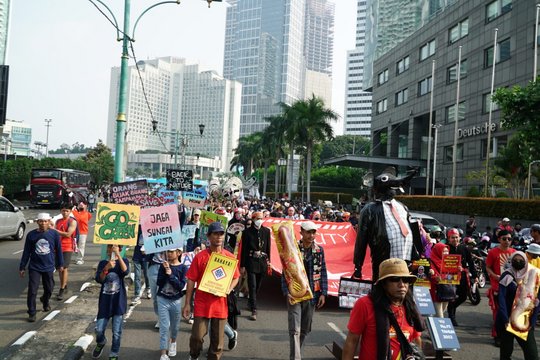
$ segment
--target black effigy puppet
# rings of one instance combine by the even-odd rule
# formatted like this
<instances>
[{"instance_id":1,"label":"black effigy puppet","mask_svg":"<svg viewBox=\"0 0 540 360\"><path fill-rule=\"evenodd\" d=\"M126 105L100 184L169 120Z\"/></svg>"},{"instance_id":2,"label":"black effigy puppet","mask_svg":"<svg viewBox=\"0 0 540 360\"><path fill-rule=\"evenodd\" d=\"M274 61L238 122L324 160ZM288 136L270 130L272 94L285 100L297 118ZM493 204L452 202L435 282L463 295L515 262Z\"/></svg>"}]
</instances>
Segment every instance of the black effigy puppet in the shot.
<instances>
[{"instance_id":1,"label":"black effigy puppet","mask_svg":"<svg viewBox=\"0 0 540 360\"><path fill-rule=\"evenodd\" d=\"M383 260L391 258L400 258L409 261L418 259L423 250L417 223L411 223L409 212L405 205L393 198L397 192L404 193L403 189L416 174L416 170L412 170L408 175L402 178L396 178L394 168L388 168L373 180L372 190L374 200L366 205L360 213L359 228L355 244L353 261L355 266L354 278L362 278L362 268L366 255L367 246L369 245L371 254L372 266L372 281L378 280L379 265Z\"/></svg>"}]
</instances>

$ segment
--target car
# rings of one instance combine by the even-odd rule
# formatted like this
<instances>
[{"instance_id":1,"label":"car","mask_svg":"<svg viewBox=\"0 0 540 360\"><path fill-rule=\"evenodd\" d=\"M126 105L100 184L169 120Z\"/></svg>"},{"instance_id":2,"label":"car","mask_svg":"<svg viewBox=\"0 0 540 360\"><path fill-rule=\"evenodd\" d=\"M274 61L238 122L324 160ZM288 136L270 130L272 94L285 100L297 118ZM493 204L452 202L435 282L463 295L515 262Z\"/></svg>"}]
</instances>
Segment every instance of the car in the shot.
<instances>
[{"instance_id":1,"label":"car","mask_svg":"<svg viewBox=\"0 0 540 360\"><path fill-rule=\"evenodd\" d=\"M0 238L11 237L16 240L22 240L24 237L27 222L23 214L18 207L14 206L9 200L4 197L0 196Z\"/></svg>"},{"instance_id":2,"label":"car","mask_svg":"<svg viewBox=\"0 0 540 360\"><path fill-rule=\"evenodd\" d=\"M433 217L429 215L421 213L414 212L410 212L410 214L411 218L416 219L421 221L424 228L428 233L431 232L434 226L439 226L443 232L444 233L446 229L446 227L439 221Z\"/></svg>"}]
</instances>

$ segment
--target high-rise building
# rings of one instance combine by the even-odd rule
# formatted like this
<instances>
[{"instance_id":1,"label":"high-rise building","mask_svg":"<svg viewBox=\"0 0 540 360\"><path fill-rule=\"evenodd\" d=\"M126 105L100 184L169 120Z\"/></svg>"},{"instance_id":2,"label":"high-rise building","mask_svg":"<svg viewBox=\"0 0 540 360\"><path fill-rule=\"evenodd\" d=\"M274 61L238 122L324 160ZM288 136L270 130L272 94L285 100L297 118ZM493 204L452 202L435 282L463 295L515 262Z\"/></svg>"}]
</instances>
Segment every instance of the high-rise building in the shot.
<instances>
[{"instance_id":1,"label":"high-rise building","mask_svg":"<svg viewBox=\"0 0 540 360\"><path fill-rule=\"evenodd\" d=\"M223 170L227 170L239 137L241 83L223 78L212 70L203 70L199 64L187 65L184 58L165 57L139 62L140 75L143 80L146 100L136 66L129 66L126 116L127 120L126 137L126 151L131 152L142 150L157 150L177 155L181 165L181 154L199 154L203 157L219 157ZM114 149L116 137L116 122L120 68L114 67L111 73L107 145ZM200 123L204 125L204 136L198 136ZM156 121L157 131L153 131L152 121ZM146 102L150 104L151 114Z\"/></svg>"},{"instance_id":2,"label":"high-rise building","mask_svg":"<svg viewBox=\"0 0 540 360\"><path fill-rule=\"evenodd\" d=\"M0 0L0 65L5 65L6 57L7 46L8 36L9 20L10 10L10 0Z\"/></svg>"},{"instance_id":3,"label":"high-rise building","mask_svg":"<svg viewBox=\"0 0 540 360\"><path fill-rule=\"evenodd\" d=\"M1 154L7 153L7 155L30 156L31 154L32 130L31 126L19 120L13 120L7 119L3 129L2 140L0 143Z\"/></svg>"},{"instance_id":4,"label":"high-rise building","mask_svg":"<svg viewBox=\"0 0 540 360\"><path fill-rule=\"evenodd\" d=\"M363 90L362 86L364 73L364 60L366 36L366 22L367 0L357 0L357 16L355 49L347 52L346 94L345 98L346 100L344 116L344 135L357 135L370 137L371 129L371 93Z\"/></svg>"},{"instance_id":5,"label":"high-rise building","mask_svg":"<svg viewBox=\"0 0 540 360\"><path fill-rule=\"evenodd\" d=\"M328 0L228 0L230 6L227 10L224 59L224 77L240 81L243 86L241 110L240 136L246 135L263 129L268 125L264 118L280 112L278 102L291 103L313 93L323 98L328 105L332 99L330 94L333 41L334 4Z\"/></svg>"}]
</instances>

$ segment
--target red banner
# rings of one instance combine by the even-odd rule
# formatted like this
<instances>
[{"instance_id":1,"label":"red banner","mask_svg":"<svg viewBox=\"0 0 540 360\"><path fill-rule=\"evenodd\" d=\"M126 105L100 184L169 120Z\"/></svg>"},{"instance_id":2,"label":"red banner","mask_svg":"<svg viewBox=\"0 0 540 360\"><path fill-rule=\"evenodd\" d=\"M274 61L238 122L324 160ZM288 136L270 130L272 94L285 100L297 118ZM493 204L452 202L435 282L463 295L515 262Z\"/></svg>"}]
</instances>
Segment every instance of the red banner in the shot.
<instances>
[{"instance_id":1,"label":"red banner","mask_svg":"<svg viewBox=\"0 0 540 360\"><path fill-rule=\"evenodd\" d=\"M332 222L312 221L319 226L316 235L315 242L324 248L328 277L328 294L334 296L338 296L339 282L341 277L350 277L354 271L353 256L356 237L356 231L349 222L338 223ZM273 269L277 272L281 274L282 268L276 245L273 239L273 231L272 234L271 252L271 264ZM369 248L362 270L363 279L371 279L371 266ZM270 218L266 218L263 225L271 229L274 224L284 221L286 219ZM307 220L292 220L294 224L294 229L297 240L301 239L300 230L300 224Z\"/></svg>"}]
</instances>

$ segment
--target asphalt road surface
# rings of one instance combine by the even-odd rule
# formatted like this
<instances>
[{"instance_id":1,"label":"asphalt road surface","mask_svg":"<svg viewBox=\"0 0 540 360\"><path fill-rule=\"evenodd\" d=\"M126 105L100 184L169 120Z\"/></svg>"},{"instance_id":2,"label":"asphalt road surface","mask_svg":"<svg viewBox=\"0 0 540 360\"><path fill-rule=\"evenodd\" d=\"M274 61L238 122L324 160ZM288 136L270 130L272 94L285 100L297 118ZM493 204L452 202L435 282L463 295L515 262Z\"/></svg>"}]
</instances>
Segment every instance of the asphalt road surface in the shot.
<instances>
[{"instance_id":1,"label":"asphalt road surface","mask_svg":"<svg viewBox=\"0 0 540 360\"><path fill-rule=\"evenodd\" d=\"M259 297L258 321L248 321L247 300L240 299L239 304L243 312L239 320L239 340L237 348L232 351L225 350L223 357L231 359L287 359L289 350L288 339L286 305L279 286L279 278L265 278ZM3 275L0 279L0 348L5 349L26 332L30 330L43 331L42 320L46 313L38 312L38 323L27 323L26 302L27 278L21 279L18 274L18 266L22 252L24 241L15 241L3 238L0 242L0 265ZM453 359L465 359L486 360L499 359L498 348L494 347L490 335L491 313L483 290L482 302L476 307L467 302L458 309L458 321L460 325L456 330L462 349L451 353ZM141 304L131 307L125 321L120 354L122 359L159 359L159 332L153 327L157 319L153 312L151 300L143 299ZM304 350L304 359L334 359L326 346L343 339L347 332L348 311L338 308L336 298L330 298L326 306L315 314L312 331L307 338ZM93 268L99 259L100 246L92 244L93 222L92 219L87 247L86 261L84 265L71 265L69 295L76 294L83 283L93 277ZM182 321L178 338L178 354L175 359L187 359L190 325ZM57 333L70 331L60 319L46 325ZM77 301L71 304L52 301L53 310L73 306L81 306ZM32 209L23 211L28 220L36 218L39 210ZM521 349L515 344L514 360L524 360ZM98 312L96 306L90 306L81 310L92 315ZM91 359L91 352L95 344L94 340L82 358ZM87 333L93 335L93 324L89 322L83 325ZM110 347L106 346L103 357L107 358ZM35 228L36 224L29 224L27 231ZM540 334L537 329L536 338L540 340ZM108 329L107 334L110 343L111 335ZM56 214L58 210L50 210L51 214ZM133 293L130 287L130 300ZM206 343L201 359L207 347ZM428 337L427 330L423 336Z\"/></svg>"}]
</instances>

